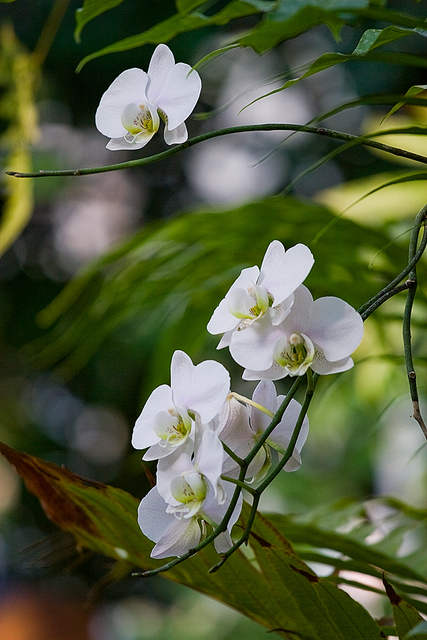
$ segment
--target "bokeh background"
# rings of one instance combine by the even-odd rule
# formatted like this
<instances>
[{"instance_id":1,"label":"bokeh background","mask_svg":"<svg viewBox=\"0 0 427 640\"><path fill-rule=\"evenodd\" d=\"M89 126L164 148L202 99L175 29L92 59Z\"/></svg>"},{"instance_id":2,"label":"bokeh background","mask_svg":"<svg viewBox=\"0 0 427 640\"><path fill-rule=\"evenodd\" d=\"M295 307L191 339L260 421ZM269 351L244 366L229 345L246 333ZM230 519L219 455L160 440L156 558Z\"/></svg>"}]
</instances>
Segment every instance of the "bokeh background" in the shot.
<instances>
[{"instance_id":1,"label":"bokeh background","mask_svg":"<svg viewBox=\"0 0 427 640\"><path fill-rule=\"evenodd\" d=\"M324 138L276 133L238 135L209 141L160 163L130 170L76 178L35 179L32 220L0 260L0 437L11 446L64 466L84 476L124 488L141 497L149 486L139 453L130 450L130 432L147 396L156 385L169 380L170 356L175 349L184 348L195 361L217 358L231 370L234 390L250 395L252 386L242 385L239 369L203 329L217 303L241 268L260 262L269 241L277 237L288 247L299 241L309 245L315 254L317 272L308 279L315 296L339 295L358 307L404 267L411 222L425 201L425 183L412 182L384 189L354 204L365 193L415 167L394 158L355 147L301 176L337 145ZM265 631L222 605L160 578L145 580L126 578L110 586L102 582L112 562L77 550L72 539L55 529L9 465L0 459L0 640L68 640L216 639L264 637ZM301 513L339 499L391 495L426 508L426 463L424 438L412 415L400 342L404 296L392 300L367 324L365 340L355 355L355 369L321 381L310 414L311 430L298 474L284 474L264 496L263 510ZM54 4L49 0L19 0L0 6L1 159L6 168L20 171L24 166L10 166L8 83L19 52L37 51L46 58L35 82L36 125L28 104L28 125L33 136L32 159L34 170L98 166L135 157L105 150L106 139L94 128L94 115L101 96L120 71L135 66L147 69L153 46L95 59L76 75L75 68L84 56L112 42L146 29L175 12L172 0L129 0L85 26L80 44L73 39L74 13L81 0L55 3L66 11L49 49L45 29ZM240 111L253 100L280 86L293 70L326 51L352 51L364 29L377 25L366 22L344 32L338 44L324 26L312 30L260 58L249 49L231 51L200 70L204 88L194 117L188 121L190 136L224 126L268 122L306 123L319 114L369 93L405 93L411 85L425 83L425 69L378 63L340 65ZM176 37L170 44L177 60L193 64L253 21L249 17L221 30L209 28ZM388 107L361 106L326 119L324 126L355 134L377 129ZM420 285L413 330L420 389L425 394L426 337L425 260L420 266ZM98 262L68 307L51 305L70 280L106 253L107 263ZM406 106L382 126L426 123L425 109ZM413 38L389 46L396 51L426 52L423 38ZM417 137L392 137L389 143L426 153ZM160 134L139 155L153 154L166 148ZM366 603L377 616L386 613L382 601L370 595ZM188 274L202 263L199 278L210 282L204 291ZM426 2L410 3L412 11L425 12ZM286 192L290 200L264 200ZM404 10L408 2L391 2L394 8ZM112 283L119 273L122 281L119 290ZM6 201L8 185L3 183L1 197Z\"/></svg>"}]
</instances>

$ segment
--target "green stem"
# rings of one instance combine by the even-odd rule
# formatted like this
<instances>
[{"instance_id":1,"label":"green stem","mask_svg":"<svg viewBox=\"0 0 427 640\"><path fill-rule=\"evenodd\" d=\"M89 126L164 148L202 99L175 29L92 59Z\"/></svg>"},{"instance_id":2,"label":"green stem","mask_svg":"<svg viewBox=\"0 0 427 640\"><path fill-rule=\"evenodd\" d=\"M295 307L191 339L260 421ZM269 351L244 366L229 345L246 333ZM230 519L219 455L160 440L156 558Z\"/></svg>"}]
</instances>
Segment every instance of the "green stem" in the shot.
<instances>
[{"instance_id":1,"label":"green stem","mask_svg":"<svg viewBox=\"0 0 427 640\"><path fill-rule=\"evenodd\" d=\"M417 285L416 265L414 265L409 274L407 282L408 286L408 291L403 320L403 334L404 354L411 398L413 407L413 417L418 423L426 439L427 439L427 427L420 413L418 393L416 379L416 374L413 362L412 352L411 329L411 318ZM427 206L426 204L417 216L411 236L409 251L409 262L411 262L417 253L417 246L420 226L424 225L424 238L426 230Z\"/></svg>"},{"instance_id":2,"label":"green stem","mask_svg":"<svg viewBox=\"0 0 427 640\"><path fill-rule=\"evenodd\" d=\"M14 171L9 171L5 173L19 178L63 176L77 176L93 174L142 166L163 160L197 144L215 138L236 133L267 131L297 131L315 134L347 142L351 141L369 147L378 149L394 155L427 164L427 157L360 136L356 136L328 129L303 125L291 124L270 124L249 125L227 128L203 134L190 139L183 143L165 151L151 156L130 161L101 167L56 171L41 171L37 173L22 173Z\"/></svg>"},{"instance_id":3,"label":"green stem","mask_svg":"<svg viewBox=\"0 0 427 640\"><path fill-rule=\"evenodd\" d=\"M305 398L300 411L299 416L284 456L279 461L272 470L258 487L257 491L260 495L281 471L292 456L300 432L312 398L319 374L311 375L311 369L307 379L307 388Z\"/></svg>"},{"instance_id":4,"label":"green stem","mask_svg":"<svg viewBox=\"0 0 427 640\"><path fill-rule=\"evenodd\" d=\"M253 523L255 519L261 495L254 495L254 497L249 516L244 532L240 538L233 545L228 551L222 554L220 559L218 563L213 566L209 569L209 573L215 573L238 548L249 539L249 537L252 527Z\"/></svg>"},{"instance_id":5,"label":"green stem","mask_svg":"<svg viewBox=\"0 0 427 640\"><path fill-rule=\"evenodd\" d=\"M413 270L423 254L427 244L427 229L424 224L425 214L425 206L416 217L412 231L410 246L410 255L411 257L405 269L384 288L366 303L359 308L358 312L364 320L377 308L384 302L391 297L390 292L393 291L392 296L399 292L397 285ZM418 250L416 250L416 245L420 229L424 225L423 235ZM413 238L415 238L415 247L413 244ZM404 289L409 288L405 285ZM415 248L415 253L413 252Z\"/></svg>"}]
</instances>

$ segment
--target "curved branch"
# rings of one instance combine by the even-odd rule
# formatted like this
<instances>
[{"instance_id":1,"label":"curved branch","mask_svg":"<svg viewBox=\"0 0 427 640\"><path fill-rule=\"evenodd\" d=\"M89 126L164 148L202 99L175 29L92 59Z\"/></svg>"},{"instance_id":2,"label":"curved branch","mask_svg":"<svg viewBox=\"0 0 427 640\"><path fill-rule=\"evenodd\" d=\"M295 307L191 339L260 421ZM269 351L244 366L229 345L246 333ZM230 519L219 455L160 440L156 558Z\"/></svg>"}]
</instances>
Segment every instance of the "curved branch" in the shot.
<instances>
[{"instance_id":1,"label":"curved branch","mask_svg":"<svg viewBox=\"0 0 427 640\"><path fill-rule=\"evenodd\" d=\"M401 157L427 164L427 157L395 147L361 136L357 136L319 127L294 124L269 124L248 125L226 128L202 134L163 152L147 157L116 164L99 167L70 170L50 171L41 170L35 173L24 173L13 171L6 171L6 174L19 178L28 178L62 176L79 176L106 172L147 165L160 161L207 140L236 133L267 131L295 131L315 134L346 142L350 142L377 149Z\"/></svg>"}]
</instances>

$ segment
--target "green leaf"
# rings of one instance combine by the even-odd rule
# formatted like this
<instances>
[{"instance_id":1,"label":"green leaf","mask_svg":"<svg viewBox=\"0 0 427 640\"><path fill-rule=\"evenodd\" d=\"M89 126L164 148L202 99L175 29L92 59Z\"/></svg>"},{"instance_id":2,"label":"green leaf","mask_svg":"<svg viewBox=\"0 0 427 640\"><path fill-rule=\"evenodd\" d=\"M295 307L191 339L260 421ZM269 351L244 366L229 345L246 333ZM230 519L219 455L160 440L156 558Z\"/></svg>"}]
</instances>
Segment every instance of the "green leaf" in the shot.
<instances>
[{"instance_id":1,"label":"green leaf","mask_svg":"<svg viewBox=\"0 0 427 640\"><path fill-rule=\"evenodd\" d=\"M176 0L176 7L179 13L185 13L190 11L204 4L205 4L206 0Z\"/></svg>"},{"instance_id":2,"label":"green leaf","mask_svg":"<svg viewBox=\"0 0 427 640\"><path fill-rule=\"evenodd\" d=\"M404 640L409 632L418 624L423 621L423 619L416 609L401 598L394 590L390 583L384 578L383 580L387 596L388 597L392 606L394 621L399 640ZM416 640L422 640L421 635L411 635Z\"/></svg>"},{"instance_id":3,"label":"green leaf","mask_svg":"<svg viewBox=\"0 0 427 640\"><path fill-rule=\"evenodd\" d=\"M427 613L425 600L427 593L427 511L415 509L399 501L389 498L382 498L363 502L345 499L300 516L269 515L268 518L285 537L290 540L299 556L308 562L317 562L330 567L334 574L328 579L335 581L339 584L347 582L338 575L340 571L349 571L356 572L350 583L360 588L378 593L378 589L365 584L360 574L374 576L381 580L385 571L387 575L387 581L393 584L394 589L406 593L405 600L417 609ZM415 548L405 555L401 553L402 541L409 536L416 544ZM379 531L385 535L378 541L372 544L371 535ZM386 513L386 516L372 517L376 513ZM341 533L340 529L347 529L347 533ZM416 600L419 595L422 599Z\"/></svg>"},{"instance_id":4,"label":"green leaf","mask_svg":"<svg viewBox=\"0 0 427 640\"><path fill-rule=\"evenodd\" d=\"M88 61L104 55L132 49L148 43L155 44L168 42L178 34L213 25L227 25L231 20L259 13L262 6L265 11L271 10L272 2L259 0L255 2L251 0L232 0L223 9L212 15L208 16L198 12L192 13L179 13L147 30L139 34L126 38L87 56L80 62L77 68L78 73Z\"/></svg>"},{"instance_id":5,"label":"green leaf","mask_svg":"<svg viewBox=\"0 0 427 640\"><path fill-rule=\"evenodd\" d=\"M312 63L309 68L303 75L289 80L279 88L264 95L259 97L254 102L261 100L270 95L274 94L294 85L302 80L306 78L338 64L364 57L369 57L369 54L377 48L391 42L414 34L414 30L392 26L382 29L369 29L363 33L357 45L351 54L333 53L329 53L323 54Z\"/></svg>"},{"instance_id":6,"label":"green leaf","mask_svg":"<svg viewBox=\"0 0 427 640\"><path fill-rule=\"evenodd\" d=\"M405 94L405 98L412 97L417 95L427 90L427 85L413 85ZM384 117L381 122L381 124L389 117L403 106L404 106L405 102L403 101L396 104Z\"/></svg>"},{"instance_id":7,"label":"green leaf","mask_svg":"<svg viewBox=\"0 0 427 640\"><path fill-rule=\"evenodd\" d=\"M233 554L219 571L209 575L208 568L217 562L218 557L212 545L165 573L164 577L178 582L218 599L287 639L324 640L381 640L383 637L379 628L363 607L327 580L318 577L295 555L290 544L267 519L257 514L249 545L256 555L257 565L240 551ZM153 544L142 535L137 524L137 500L124 491L107 485L86 480L63 468L15 450L0 442L0 451L17 470L31 492L35 493L47 515L58 526L74 535L79 546L107 555L122 565L115 573L122 574L133 566L148 570L160 564L148 556ZM242 527L248 514L248 509L244 509L241 522Z\"/></svg>"},{"instance_id":8,"label":"green leaf","mask_svg":"<svg viewBox=\"0 0 427 640\"><path fill-rule=\"evenodd\" d=\"M370 640L384 638L378 626L361 606L325 578L320 578L307 568L301 566L301 562L297 563L284 544L280 542L281 538L280 533L273 528L271 521L257 518L250 539L250 545L261 569L268 579L270 589L274 597L275 608L285 607L289 611L294 611L287 627L281 629L289 634L283 637L314 638L333 640ZM274 531L274 538L270 532Z\"/></svg>"},{"instance_id":9,"label":"green leaf","mask_svg":"<svg viewBox=\"0 0 427 640\"><path fill-rule=\"evenodd\" d=\"M268 244L275 238L282 240L287 248L301 241L310 246L316 236L337 218L323 206L286 197L273 197L227 211L198 211L184 214L172 220L150 225L123 244L85 268L63 291L37 319L45 326L58 323L41 341L31 346L40 366L51 366L61 361L60 370L67 377L84 365L107 336L122 327L140 344L148 338L153 344L160 335L166 363L174 349L171 344L176 340L191 356L209 339L206 328L210 315L242 268L259 263ZM382 270L368 269L367 247L370 257L390 241L387 235L341 218L313 247L317 269L310 274L308 283L317 297L323 295L341 295L344 287L348 294L347 300L357 308L378 290L378 279L382 282L406 263L405 250L395 247L385 252ZM162 357L152 362L152 376L161 363ZM335 247L334 254L330 254L330 245ZM389 273L382 271L388 263Z\"/></svg>"},{"instance_id":10,"label":"green leaf","mask_svg":"<svg viewBox=\"0 0 427 640\"><path fill-rule=\"evenodd\" d=\"M81 32L84 26L93 19L105 12L116 7L121 4L124 0L84 0L83 6L77 9L75 14L76 24L74 35L76 42L80 42L80 38Z\"/></svg>"},{"instance_id":11,"label":"green leaf","mask_svg":"<svg viewBox=\"0 0 427 640\"><path fill-rule=\"evenodd\" d=\"M293 38L319 24L326 24L336 35L352 13L361 11L369 6L369 0L300 0L296 2L290 2L286 0L281 0L277 9L268 13L260 24L248 34L241 37L236 41L242 46L250 46L258 53L264 53L284 41Z\"/></svg>"}]
</instances>

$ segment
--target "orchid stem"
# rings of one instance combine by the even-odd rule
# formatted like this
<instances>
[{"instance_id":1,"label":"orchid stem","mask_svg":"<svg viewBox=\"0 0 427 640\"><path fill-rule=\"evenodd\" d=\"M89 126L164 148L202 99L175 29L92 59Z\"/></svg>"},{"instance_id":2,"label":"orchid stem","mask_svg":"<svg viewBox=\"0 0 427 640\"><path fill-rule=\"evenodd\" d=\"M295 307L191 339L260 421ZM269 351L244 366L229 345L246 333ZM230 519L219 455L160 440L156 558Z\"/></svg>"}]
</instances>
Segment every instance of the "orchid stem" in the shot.
<instances>
[{"instance_id":1,"label":"orchid stem","mask_svg":"<svg viewBox=\"0 0 427 640\"><path fill-rule=\"evenodd\" d=\"M226 128L202 134L163 152L147 157L116 164L100 167L53 171L42 170L34 173L24 173L13 171L7 171L6 174L19 178L63 176L80 176L124 169L151 164L165 159L204 141L215 138L236 133L267 131L296 131L310 133L346 142L354 141L354 143L377 149L401 157L427 164L427 157L370 139L324 128L305 125L273 123L268 124L248 125Z\"/></svg>"},{"instance_id":2,"label":"orchid stem","mask_svg":"<svg viewBox=\"0 0 427 640\"><path fill-rule=\"evenodd\" d=\"M417 287L416 262L408 275L408 290L406 303L403 318L403 326L402 328L405 360L410 392L413 408L413 417L418 423L426 439L427 439L427 427L420 413L416 376L412 355L411 324L411 319L414 300ZM417 253L417 247L419 232L422 224L424 226L424 232L420 248L425 248L425 244L424 239L427 234L426 229L427 205L425 205L416 218L410 241L409 252L409 262L411 262Z\"/></svg>"}]
</instances>

